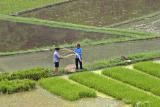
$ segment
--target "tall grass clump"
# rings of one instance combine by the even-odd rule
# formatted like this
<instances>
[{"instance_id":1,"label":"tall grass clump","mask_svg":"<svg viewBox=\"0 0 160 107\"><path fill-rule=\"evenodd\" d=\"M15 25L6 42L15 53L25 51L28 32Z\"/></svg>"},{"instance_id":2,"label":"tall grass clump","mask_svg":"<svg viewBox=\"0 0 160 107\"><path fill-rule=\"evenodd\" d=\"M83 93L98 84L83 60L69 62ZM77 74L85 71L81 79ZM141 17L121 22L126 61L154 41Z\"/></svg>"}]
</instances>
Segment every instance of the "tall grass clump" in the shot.
<instances>
[{"instance_id":1,"label":"tall grass clump","mask_svg":"<svg viewBox=\"0 0 160 107\"><path fill-rule=\"evenodd\" d=\"M52 93L62 97L67 100L68 100L72 101L77 100L81 98L88 97L96 97L96 94L94 90L93 92L93 90L80 85L78 85L67 80L57 77L53 78L49 78L40 80L39 82L41 86Z\"/></svg>"},{"instance_id":2,"label":"tall grass clump","mask_svg":"<svg viewBox=\"0 0 160 107\"><path fill-rule=\"evenodd\" d=\"M4 80L0 81L0 93L3 94L10 94L23 91L27 91L32 89L35 88L36 83L34 81L25 79L23 80L14 80L10 81L8 80Z\"/></svg>"},{"instance_id":3,"label":"tall grass clump","mask_svg":"<svg viewBox=\"0 0 160 107\"><path fill-rule=\"evenodd\" d=\"M82 73L72 74L69 78L75 81L87 86L91 88L93 88L103 93L111 96L117 99L121 100L125 102L133 105L133 106L137 105L138 102L141 102L141 107L159 107L160 105L160 99L157 97L153 95L151 95L147 93L146 92L130 86L124 83L120 82L116 80L111 79L107 77L106 77L96 74L89 72L84 72ZM146 103L147 101L147 105Z\"/></svg>"},{"instance_id":4,"label":"tall grass clump","mask_svg":"<svg viewBox=\"0 0 160 107\"><path fill-rule=\"evenodd\" d=\"M44 78L48 76L50 71L49 69L41 68L34 68L32 69L19 71L11 73L4 73L0 74L0 80L9 79L7 80L21 79L28 79L37 80L41 78Z\"/></svg>"},{"instance_id":5,"label":"tall grass clump","mask_svg":"<svg viewBox=\"0 0 160 107\"><path fill-rule=\"evenodd\" d=\"M154 78L154 77L138 71L136 70L132 70L127 68L121 67L114 67L112 68L103 70L102 73L105 75L110 77L124 82L132 85L147 91L149 91L155 94L155 95L159 95L160 97L160 79Z\"/></svg>"},{"instance_id":6,"label":"tall grass clump","mask_svg":"<svg viewBox=\"0 0 160 107\"><path fill-rule=\"evenodd\" d=\"M134 64L134 68L144 72L150 74L159 78L160 78L160 64L149 61L145 62L141 62L136 64Z\"/></svg>"}]
</instances>

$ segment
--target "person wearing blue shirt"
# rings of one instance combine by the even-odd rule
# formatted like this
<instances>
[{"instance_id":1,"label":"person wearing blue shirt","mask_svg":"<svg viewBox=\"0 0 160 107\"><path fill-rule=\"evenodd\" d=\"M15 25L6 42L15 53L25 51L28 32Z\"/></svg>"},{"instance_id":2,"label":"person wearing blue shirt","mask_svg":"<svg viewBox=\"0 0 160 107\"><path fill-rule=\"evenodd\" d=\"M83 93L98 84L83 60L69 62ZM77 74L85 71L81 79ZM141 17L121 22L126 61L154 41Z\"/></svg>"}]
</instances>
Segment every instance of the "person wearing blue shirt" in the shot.
<instances>
[{"instance_id":1,"label":"person wearing blue shirt","mask_svg":"<svg viewBox=\"0 0 160 107\"><path fill-rule=\"evenodd\" d=\"M83 51L80 45L81 44L77 44L76 48L74 50L75 56L76 54L75 61L76 69L79 69L78 65L79 66L80 64L80 69L83 69L82 62L82 57Z\"/></svg>"}]
</instances>

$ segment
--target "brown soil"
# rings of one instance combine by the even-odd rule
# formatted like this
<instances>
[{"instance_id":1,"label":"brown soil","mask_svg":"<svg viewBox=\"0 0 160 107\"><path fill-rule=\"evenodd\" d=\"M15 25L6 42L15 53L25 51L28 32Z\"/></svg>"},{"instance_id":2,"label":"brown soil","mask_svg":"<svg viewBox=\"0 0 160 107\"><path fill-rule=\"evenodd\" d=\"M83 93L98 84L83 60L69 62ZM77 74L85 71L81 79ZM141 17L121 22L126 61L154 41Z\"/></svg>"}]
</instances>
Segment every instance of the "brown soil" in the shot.
<instances>
[{"instance_id":1,"label":"brown soil","mask_svg":"<svg viewBox=\"0 0 160 107\"><path fill-rule=\"evenodd\" d=\"M22 16L31 17L35 17L44 19L60 21L81 24L99 26L104 26L113 24L117 23L130 19L144 15L152 13L159 10L160 9L160 5L159 0L75 0L75 1L67 3L60 5L44 8L31 12L24 14L22 14Z\"/></svg>"},{"instance_id":2,"label":"brown soil","mask_svg":"<svg viewBox=\"0 0 160 107\"><path fill-rule=\"evenodd\" d=\"M21 23L0 21L0 51L8 51L30 49L30 48L46 46L57 44L69 43L82 40L85 39L91 39L93 40L98 39L102 39L117 38L117 36L115 35L109 35L98 33L86 32L75 30L66 29L54 28L44 26L25 24Z\"/></svg>"}]
</instances>

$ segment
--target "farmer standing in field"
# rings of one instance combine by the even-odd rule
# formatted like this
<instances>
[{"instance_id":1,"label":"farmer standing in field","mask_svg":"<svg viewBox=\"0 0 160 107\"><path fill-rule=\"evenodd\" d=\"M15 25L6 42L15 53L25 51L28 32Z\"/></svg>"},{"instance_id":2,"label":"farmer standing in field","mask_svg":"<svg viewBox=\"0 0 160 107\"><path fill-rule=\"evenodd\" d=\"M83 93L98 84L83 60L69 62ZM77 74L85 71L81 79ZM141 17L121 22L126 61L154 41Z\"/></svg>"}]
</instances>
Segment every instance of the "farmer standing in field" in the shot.
<instances>
[{"instance_id":1,"label":"farmer standing in field","mask_svg":"<svg viewBox=\"0 0 160 107\"><path fill-rule=\"evenodd\" d=\"M56 47L53 55L55 68L55 71L53 71L54 74L58 74L59 70L59 67L60 59L63 59L62 55L61 57L59 53L60 48L58 47Z\"/></svg>"},{"instance_id":2,"label":"farmer standing in field","mask_svg":"<svg viewBox=\"0 0 160 107\"><path fill-rule=\"evenodd\" d=\"M82 57L83 51L79 43L75 46L77 47L74 49L75 56L76 54L75 61L76 69L79 69L78 65L79 66L80 64L80 67L81 71L83 68L82 61Z\"/></svg>"}]
</instances>

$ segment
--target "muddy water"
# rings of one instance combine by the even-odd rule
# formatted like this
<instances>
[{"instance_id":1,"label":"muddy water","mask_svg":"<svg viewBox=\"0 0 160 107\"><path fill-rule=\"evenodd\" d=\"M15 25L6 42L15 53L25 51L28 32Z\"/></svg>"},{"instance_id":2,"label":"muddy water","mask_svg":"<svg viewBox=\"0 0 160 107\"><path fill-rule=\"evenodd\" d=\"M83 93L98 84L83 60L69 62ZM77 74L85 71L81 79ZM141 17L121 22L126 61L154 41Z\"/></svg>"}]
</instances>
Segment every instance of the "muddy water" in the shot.
<instances>
[{"instance_id":1,"label":"muddy water","mask_svg":"<svg viewBox=\"0 0 160 107\"><path fill-rule=\"evenodd\" d=\"M19 93L10 95L0 95L0 107L124 107L124 104L118 101L112 99L108 99L100 97L94 98L87 98L72 102L64 100L61 98L52 94L51 94L45 90L39 87L38 88L32 91L28 92Z\"/></svg>"},{"instance_id":2,"label":"muddy water","mask_svg":"<svg viewBox=\"0 0 160 107\"><path fill-rule=\"evenodd\" d=\"M101 26L108 25L120 22L126 20L130 19L154 12L160 10L160 4L159 0L75 0L75 1L60 5L58 5L51 7L35 11L25 14L23 14L23 16L30 17L35 17L45 19L60 21L67 22L82 24L90 25Z\"/></svg>"},{"instance_id":3,"label":"muddy water","mask_svg":"<svg viewBox=\"0 0 160 107\"><path fill-rule=\"evenodd\" d=\"M27 24L15 22L3 21L0 20L0 52L9 51L14 51L19 50L30 49L35 47L38 48L38 47L51 46L55 44L61 44L70 43L78 41L82 41L86 39L92 40L111 39L120 37L122 36L115 35L111 35L102 33L88 32L81 31L62 28L55 28L37 25Z\"/></svg>"},{"instance_id":4,"label":"muddy water","mask_svg":"<svg viewBox=\"0 0 160 107\"><path fill-rule=\"evenodd\" d=\"M160 49L160 39L154 39L150 40L132 41L127 42L117 43L103 45L97 46L84 47L84 57L83 59L85 63L91 63L98 60L109 59L113 58L127 55L132 54L144 52L155 51ZM43 67L53 67L52 54L54 52L48 51L44 52L33 53L20 55L13 56L1 57L0 58L0 71L3 72L11 72L22 69L26 69L36 67L38 66ZM62 60L61 61L61 66L65 66L69 64L73 64L74 62L74 57L70 57L70 58Z\"/></svg>"},{"instance_id":5,"label":"muddy water","mask_svg":"<svg viewBox=\"0 0 160 107\"><path fill-rule=\"evenodd\" d=\"M136 30L143 31L153 32L160 33L160 13L156 15L155 16L146 18L142 20L131 22L126 24L122 24L118 26L114 26L116 27L123 28L128 28Z\"/></svg>"}]
</instances>

